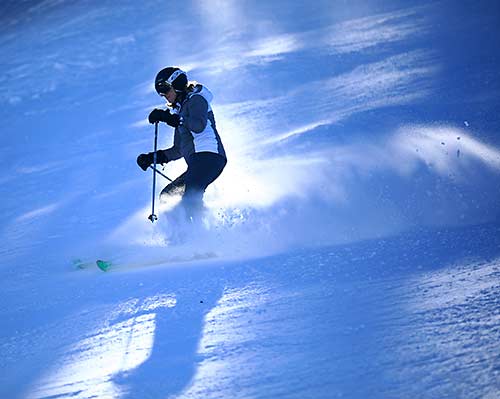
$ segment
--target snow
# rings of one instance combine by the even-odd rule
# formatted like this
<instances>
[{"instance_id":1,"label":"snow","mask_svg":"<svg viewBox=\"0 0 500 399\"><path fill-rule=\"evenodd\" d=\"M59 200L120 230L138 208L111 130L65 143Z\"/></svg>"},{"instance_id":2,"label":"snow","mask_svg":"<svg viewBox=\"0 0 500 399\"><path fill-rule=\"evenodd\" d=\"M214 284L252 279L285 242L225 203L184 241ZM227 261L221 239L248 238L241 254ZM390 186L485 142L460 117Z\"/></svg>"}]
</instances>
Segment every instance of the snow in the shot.
<instances>
[{"instance_id":1,"label":"snow","mask_svg":"<svg viewBox=\"0 0 500 399\"><path fill-rule=\"evenodd\" d=\"M180 9L158 1L87 4L57 1L25 2L4 1L1 6L0 50L6 61L0 66L0 221L0 398L354 398L500 398L500 150L498 108L498 11L483 1L473 5L392 0L336 2L188 2ZM202 224L188 224L176 199L157 207L158 222L151 224L151 171L145 173L134 164L137 154L152 150L154 128L145 121L149 110L162 105L151 83L158 69L175 63L215 93L214 112L229 157L227 169L205 194L206 211ZM181 161L166 165L164 174L174 178L186 169ZM171 128L160 126L160 148L171 144ZM97 259L109 260L114 265L105 273L94 264ZM167 183L158 177L158 191Z\"/></svg>"},{"instance_id":2,"label":"snow","mask_svg":"<svg viewBox=\"0 0 500 399\"><path fill-rule=\"evenodd\" d=\"M399 236L319 249L294 251L259 259L236 262L205 261L191 264L175 264L102 272L97 269L77 270L49 276L3 291L10 306L2 308L1 368L10 372L2 375L1 386L8 397L42 398L47 397L125 397L342 397L484 397L498 393L498 358L500 259L498 252L500 233L498 226L486 225L480 227L418 232ZM450 244L454 251L444 250Z\"/></svg>"}]
</instances>

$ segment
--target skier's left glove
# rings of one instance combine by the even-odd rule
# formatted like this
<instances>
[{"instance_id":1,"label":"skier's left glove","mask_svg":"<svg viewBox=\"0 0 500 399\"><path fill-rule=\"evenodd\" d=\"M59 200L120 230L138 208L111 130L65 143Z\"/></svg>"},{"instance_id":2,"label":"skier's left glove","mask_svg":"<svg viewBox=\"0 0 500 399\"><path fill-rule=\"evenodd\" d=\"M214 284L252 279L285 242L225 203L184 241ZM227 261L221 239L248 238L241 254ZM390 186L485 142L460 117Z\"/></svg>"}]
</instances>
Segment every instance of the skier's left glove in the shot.
<instances>
[{"instance_id":1,"label":"skier's left glove","mask_svg":"<svg viewBox=\"0 0 500 399\"><path fill-rule=\"evenodd\" d=\"M144 154L140 154L137 158L137 163L139 167L145 171L154 163L154 152L149 152L151 153ZM157 163L159 164L163 164L168 163L168 159L164 151L162 150L158 150L157 153Z\"/></svg>"},{"instance_id":2,"label":"skier's left glove","mask_svg":"<svg viewBox=\"0 0 500 399\"><path fill-rule=\"evenodd\" d=\"M148 119L149 123L153 124L160 121L165 122L169 125L175 128L179 126L180 122L180 116L177 114L172 114L167 110L158 109L154 109L149 115Z\"/></svg>"}]
</instances>

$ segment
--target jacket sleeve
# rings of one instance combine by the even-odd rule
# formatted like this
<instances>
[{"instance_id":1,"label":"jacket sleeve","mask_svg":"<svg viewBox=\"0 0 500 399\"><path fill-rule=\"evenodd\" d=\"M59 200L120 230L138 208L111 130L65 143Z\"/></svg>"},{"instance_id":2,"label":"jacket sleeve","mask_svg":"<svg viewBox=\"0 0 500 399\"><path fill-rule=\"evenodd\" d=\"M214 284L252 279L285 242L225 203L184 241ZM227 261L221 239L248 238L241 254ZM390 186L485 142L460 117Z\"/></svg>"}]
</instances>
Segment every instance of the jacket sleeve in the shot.
<instances>
[{"instance_id":1,"label":"jacket sleeve","mask_svg":"<svg viewBox=\"0 0 500 399\"><path fill-rule=\"evenodd\" d=\"M172 147L168 148L169 149L162 150L163 153L166 158L167 162L175 160L182 158L182 155L179 148L179 143L177 130L174 136L174 142Z\"/></svg>"},{"instance_id":2,"label":"jacket sleeve","mask_svg":"<svg viewBox=\"0 0 500 399\"><path fill-rule=\"evenodd\" d=\"M173 146L173 147L163 150L162 151L164 154L166 158L167 162L169 162L175 160L180 159L182 156L179 151L177 147Z\"/></svg>"},{"instance_id":3,"label":"jacket sleeve","mask_svg":"<svg viewBox=\"0 0 500 399\"><path fill-rule=\"evenodd\" d=\"M191 132L196 133L201 133L205 128L207 124L208 120L208 103L205 98L200 95L193 95L189 100L187 104L188 108L188 117L182 122Z\"/></svg>"}]
</instances>

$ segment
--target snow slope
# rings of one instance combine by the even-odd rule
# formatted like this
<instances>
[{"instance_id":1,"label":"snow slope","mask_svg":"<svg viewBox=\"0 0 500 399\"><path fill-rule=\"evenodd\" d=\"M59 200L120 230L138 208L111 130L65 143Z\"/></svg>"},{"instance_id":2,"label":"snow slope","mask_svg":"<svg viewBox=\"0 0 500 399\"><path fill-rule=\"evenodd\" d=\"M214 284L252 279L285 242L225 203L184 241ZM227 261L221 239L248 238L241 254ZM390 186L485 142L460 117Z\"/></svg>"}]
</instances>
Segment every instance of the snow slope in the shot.
<instances>
[{"instance_id":1,"label":"snow slope","mask_svg":"<svg viewBox=\"0 0 500 399\"><path fill-rule=\"evenodd\" d=\"M4 0L0 7L0 268L0 398L448 398L500 398L499 244L500 236L500 151L498 107L500 96L499 10L492 2L410 1L289 2L189 1L177 8L162 1L82 2ZM186 224L174 200L159 211L159 223L150 224L151 176L135 166L137 154L152 150L153 129L145 119L152 108L164 106L151 84L158 69L177 64L215 93L214 112L230 160L225 172L206 192L206 216L201 226ZM163 172L174 178L186 168L182 161L167 164ZM160 147L170 146L173 129L160 126ZM97 258L111 259L115 266L105 274L93 265Z\"/></svg>"},{"instance_id":2,"label":"snow slope","mask_svg":"<svg viewBox=\"0 0 500 399\"><path fill-rule=\"evenodd\" d=\"M39 278L2 280L2 306L1 369L2 397L46 398L50 397L107 398L306 397L391 398L412 397L431 398L446 397L493 398L499 395L498 322L500 275L500 226L486 225L477 227L434 231L422 231L388 238L310 250L304 250L241 262L202 262L191 264L175 264L103 273L97 269L75 270Z\"/></svg>"}]
</instances>

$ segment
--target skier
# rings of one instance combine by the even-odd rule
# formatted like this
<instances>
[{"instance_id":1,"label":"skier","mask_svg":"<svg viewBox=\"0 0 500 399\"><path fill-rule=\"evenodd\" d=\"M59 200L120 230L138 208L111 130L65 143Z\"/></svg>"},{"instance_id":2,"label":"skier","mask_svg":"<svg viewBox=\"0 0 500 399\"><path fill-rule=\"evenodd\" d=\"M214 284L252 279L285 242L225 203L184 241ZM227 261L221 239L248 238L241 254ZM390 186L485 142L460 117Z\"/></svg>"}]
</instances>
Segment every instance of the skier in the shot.
<instances>
[{"instance_id":1,"label":"skier","mask_svg":"<svg viewBox=\"0 0 500 399\"><path fill-rule=\"evenodd\" d=\"M213 95L207 88L196 82L188 82L187 74L178 67L168 67L161 70L157 75L155 81L155 88L158 94L166 99L169 110L153 109L149 115L148 119L151 124L163 121L175 129L174 133L173 146L167 149L157 151L157 163L165 164L183 157L188 165L187 171L163 189L160 195L160 200L170 193L184 187L182 202L189 218L195 220L203 208L203 196L207 187L220 176L227 162L225 151L220 137L217 131L213 112L210 105ZM145 171L154 163L154 152L140 154L137 159L137 164Z\"/></svg>"}]
</instances>

